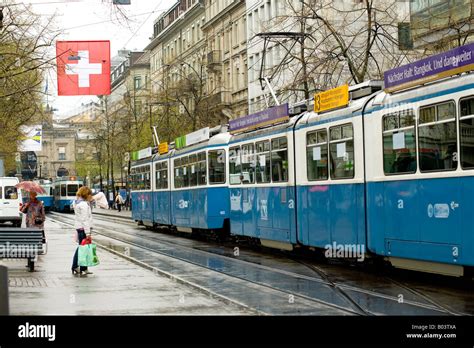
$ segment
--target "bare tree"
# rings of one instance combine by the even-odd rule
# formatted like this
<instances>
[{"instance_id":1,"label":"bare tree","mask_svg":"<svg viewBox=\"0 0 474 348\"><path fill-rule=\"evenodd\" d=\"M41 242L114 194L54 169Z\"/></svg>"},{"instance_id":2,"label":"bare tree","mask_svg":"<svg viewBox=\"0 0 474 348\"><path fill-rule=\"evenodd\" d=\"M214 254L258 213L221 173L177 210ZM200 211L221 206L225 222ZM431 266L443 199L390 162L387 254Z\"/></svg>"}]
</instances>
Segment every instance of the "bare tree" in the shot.
<instances>
[{"instance_id":1,"label":"bare tree","mask_svg":"<svg viewBox=\"0 0 474 348\"><path fill-rule=\"evenodd\" d=\"M21 126L36 123L41 123L46 116L44 112L43 103L44 90L43 86L45 71L54 65L54 59L48 55L48 49L53 46L56 35L52 34L53 17L42 17L34 13L29 6L11 1L2 4L2 24L0 28L0 128L1 132L0 143L0 153L6 154L7 160L11 159L13 153L17 151L17 141L21 139L22 135L20 130Z\"/></svg>"},{"instance_id":2,"label":"bare tree","mask_svg":"<svg viewBox=\"0 0 474 348\"><path fill-rule=\"evenodd\" d=\"M408 4L395 0L362 0L360 2L348 1L314 0L291 1L286 0L284 14L265 24L265 30L270 31L274 28L279 28L280 35L275 38L269 37L269 41L283 50L282 61L274 67L265 67L264 75L272 77L272 83L279 87L279 92L294 100L307 99L315 91L328 89L344 83L358 83L371 79L381 79L385 70L408 62L416 56L416 52L400 50L398 34L399 23L409 22ZM284 39L284 33L294 34ZM296 35L298 42L293 41Z\"/></svg>"}]
</instances>

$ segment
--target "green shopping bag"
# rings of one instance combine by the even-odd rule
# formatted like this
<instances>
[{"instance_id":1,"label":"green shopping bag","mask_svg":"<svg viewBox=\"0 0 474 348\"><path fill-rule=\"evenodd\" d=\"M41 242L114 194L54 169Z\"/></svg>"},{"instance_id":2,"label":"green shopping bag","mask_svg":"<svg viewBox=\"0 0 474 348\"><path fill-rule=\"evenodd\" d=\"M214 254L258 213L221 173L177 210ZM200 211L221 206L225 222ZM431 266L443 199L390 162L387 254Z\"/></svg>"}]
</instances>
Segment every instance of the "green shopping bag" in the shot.
<instances>
[{"instance_id":1,"label":"green shopping bag","mask_svg":"<svg viewBox=\"0 0 474 348\"><path fill-rule=\"evenodd\" d=\"M94 244L85 244L87 245L83 245L79 246L78 255L78 265L80 266L87 267L91 267L99 265L99 260L96 253L96 245Z\"/></svg>"}]
</instances>

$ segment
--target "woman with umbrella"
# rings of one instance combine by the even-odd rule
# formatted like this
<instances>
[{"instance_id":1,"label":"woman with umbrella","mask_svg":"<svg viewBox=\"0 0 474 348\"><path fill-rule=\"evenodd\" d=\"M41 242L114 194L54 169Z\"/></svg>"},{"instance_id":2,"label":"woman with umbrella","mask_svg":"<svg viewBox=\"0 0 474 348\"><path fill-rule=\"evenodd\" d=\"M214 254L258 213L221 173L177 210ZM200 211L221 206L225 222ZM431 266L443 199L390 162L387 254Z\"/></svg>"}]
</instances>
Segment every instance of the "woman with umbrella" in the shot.
<instances>
[{"instance_id":1,"label":"woman with umbrella","mask_svg":"<svg viewBox=\"0 0 474 348\"><path fill-rule=\"evenodd\" d=\"M29 228L33 228L44 229L45 215L45 211L43 203L37 199L37 193L45 193L44 189L38 184L34 182L29 181L25 181L16 185L17 188L29 192L30 199L29 202L22 206L19 210L26 215L26 226Z\"/></svg>"}]
</instances>

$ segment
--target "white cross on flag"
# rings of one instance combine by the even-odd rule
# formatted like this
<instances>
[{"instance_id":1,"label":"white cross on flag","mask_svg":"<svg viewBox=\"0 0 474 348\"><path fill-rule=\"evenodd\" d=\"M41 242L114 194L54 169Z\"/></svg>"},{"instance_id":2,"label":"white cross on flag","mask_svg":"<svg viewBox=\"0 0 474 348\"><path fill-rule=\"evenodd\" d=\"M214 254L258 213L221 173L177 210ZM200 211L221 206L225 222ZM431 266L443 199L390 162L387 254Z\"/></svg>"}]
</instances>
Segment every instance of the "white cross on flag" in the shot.
<instances>
[{"instance_id":1,"label":"white cross on flag","mask_svg":"<svg viewBox=\"0 0 474 348\"><path fill-rule=\"evenodd\" d=\"M58 41L56 46L58 79L58 96L87 95L110 95L111 86L110 81L110 41Z\"/></svg>"}]
</instances>

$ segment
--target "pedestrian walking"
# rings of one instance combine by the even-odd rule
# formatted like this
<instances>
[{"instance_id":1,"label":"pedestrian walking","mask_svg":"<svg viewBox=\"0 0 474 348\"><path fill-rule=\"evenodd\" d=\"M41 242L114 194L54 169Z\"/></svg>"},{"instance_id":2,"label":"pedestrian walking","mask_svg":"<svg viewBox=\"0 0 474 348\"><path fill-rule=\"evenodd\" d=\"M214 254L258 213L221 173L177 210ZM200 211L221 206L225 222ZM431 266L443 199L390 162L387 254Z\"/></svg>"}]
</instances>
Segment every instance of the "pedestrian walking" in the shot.
<instances>
[{"instance_id":1,"label":"pedestrian walking","mask_svg":"<svg viewBox=\"0 0 474 348\"><path fill-rule=\"evenodd\" d=\"M92 225L92 213L91 206L92 196L92 192L89 187L83 186L78 190L76 199L74 203L75 220L76 236L76 240L80 246L82 241L87 238L88 233L90 236ZM87 267L78 267L78 248L77 248L73 258L72 271L73 274L92 274Z\"/></svg>"},{"instance_id":2,"label":"pedestrian walking","mask_svg":"<svg viewBox=\"0 0 474 348\"><path fill-rule=\"evenodd\" d=\"M124 203L124 201L121 195L119 194L121 193L117 193L115 200L115 202L117 206L118 211L119 213L121 212L121 208Z\"/></svg>"},{"instance_id":3,"label":"pedestrian walking","mask_svg":"<svg viewBox=\"0 0 474 348\"><path fill-rule=\"evenodd\" d=\"M30 192L29 194L30 198L28 203L27 203L21 207L20 211L26 215L26 227L31 228L44 229L45 217L45 211L43 202L38 200L36 192Z\"/></svg>"}]
</instances>

